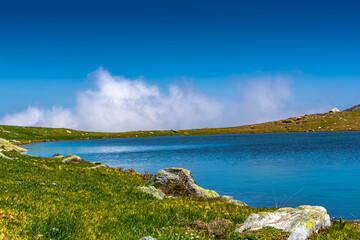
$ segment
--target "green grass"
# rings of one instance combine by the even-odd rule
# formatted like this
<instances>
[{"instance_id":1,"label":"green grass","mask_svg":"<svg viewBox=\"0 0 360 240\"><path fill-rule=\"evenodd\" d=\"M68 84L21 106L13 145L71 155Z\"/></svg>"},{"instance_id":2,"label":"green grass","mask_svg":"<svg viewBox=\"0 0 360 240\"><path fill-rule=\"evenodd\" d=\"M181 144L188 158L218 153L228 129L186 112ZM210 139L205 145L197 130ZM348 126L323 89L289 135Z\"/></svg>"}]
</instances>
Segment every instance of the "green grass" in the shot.
<instances>
[{"instance_id":1,"label":"green grass","mask_svg":"<svg viewBox=\"0 0 360 240\"><path fill-rule=\"evenodd\" d=\"M173 130L155 131L140 131L113 133L93 132L76 131L76 130L60 128L55 129L51 128L35 127L29 127L7 126L0 125L0 138L4 138L10 140L17 140L23 143L27 143L41 141L70 140L105 138L139 137L160 136L173 136L225 134L250 133L288 132L324 131L349 131L360 130L360 112L341 112L337 113L329 113L308 115L304 116L299 119L295 117L283 120L269 122L265 123L225 128L211 128L195 129L172 131Z\"/></svg>"},{"instance_id":2,"label":"green grass","mask_svg":"<svg viewBox=\"0 0 360 240\"><path fill-rule=\"evenodd\" d=\"M138 174L130 174L113 168L93 169L88 165L76 164L63 164L60 159L35 157L14 153L5 153L14 160L0 161L0 235L16 239L138 239L143 236L151 235L159 239L176 239L182 236L186 239L197 232L189 226L194 220L209 221L219 218L226 218L235 224L231 227L234 231L236 224L243 222L250 213L265 209L255 209L248 207L240 207L228 203L221 199L192 199L188 198L156 200L150 195L140 192L136 187L149 184Z\"/></svg>"},{"instance_id":3,"label":"green grass","mask_svg":"<svg viewBox=\"0 0 360 240\"><path fill-rule=\"evenodd\" d=\"M89 165L75 164L63 164L60 159L35 157L13 153L4 153L14 160L0 160L0 239L45 239L137 239L141 237L150 235L158 239L191 239L197 236L201 239L209 239L209 233L193 226L193 221L201 221L207 223L219 218L231 221L231 226L224 238L231 239L243 239L251 233L242 236L231 233L237 226L245 221L250 213L262 211L272 211L276 209L242 207L228 203L221 199L186 198L157 200L150 195L140 192L136 187L149 184L142 175L131 173L111 168L93 169ZM323 232L312 239L360 239L360 230L358 226L348 222L342 230L335 226ZM280 232L267 230L252 234L260 238L267 235L272 236L284 236ZM341 238L332 238L337 235Z\"/></svg>"}]
</instances>

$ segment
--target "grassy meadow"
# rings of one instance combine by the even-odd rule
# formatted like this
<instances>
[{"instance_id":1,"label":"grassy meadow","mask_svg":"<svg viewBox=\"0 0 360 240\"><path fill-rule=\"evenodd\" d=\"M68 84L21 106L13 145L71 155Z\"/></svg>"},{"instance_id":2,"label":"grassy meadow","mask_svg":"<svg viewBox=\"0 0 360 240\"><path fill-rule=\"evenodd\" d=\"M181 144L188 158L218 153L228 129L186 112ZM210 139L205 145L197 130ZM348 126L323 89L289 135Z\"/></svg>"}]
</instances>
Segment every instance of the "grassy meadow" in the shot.
<instances>
[{"instance_id":1,"label":"grassy meadow","mask_svg":"<svg viewBox=\"0 0 360 240\"><path fill-rule=\"evenodd\" d=\"M137 187L149 185L148 175L122 169L104 168L95 169L90 165L74 163L64 164L61 159L36 157L9 152L2 152L11 159L0 158L0 239L137 239L150 235L158 239L262 239L287 239L288 233L271 228L265 228L259 231L239 234L231 233L252 213L262 211L272 211L276 209L255 208L231 204L220 198L212 199L181 197L158 200L148 194L141 192ZM343 112L334 114L317 114L260 124L229 128L184 130L176 131L142 131L122 133L105 133L85 132L68 129L59 129L28 127L0 126L0 138L27 143L39 141L67 140L101 138L215 134L264 132L360 130L360 112ZM333 226L311 237L310 239L360 239L360 226L349 222L341 226L338 221L333 220Z\"/></svg>"}]
</instances>

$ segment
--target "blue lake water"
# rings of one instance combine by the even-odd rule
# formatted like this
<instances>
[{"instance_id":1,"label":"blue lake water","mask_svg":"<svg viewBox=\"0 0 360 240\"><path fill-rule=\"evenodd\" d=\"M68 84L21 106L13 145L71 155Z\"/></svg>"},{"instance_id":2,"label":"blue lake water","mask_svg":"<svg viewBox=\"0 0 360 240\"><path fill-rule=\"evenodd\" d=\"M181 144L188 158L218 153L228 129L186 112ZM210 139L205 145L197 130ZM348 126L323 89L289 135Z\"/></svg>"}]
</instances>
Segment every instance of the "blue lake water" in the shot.
<instances>
[{"instance_id":1,"label":"blue lake water","mask_svg":"<svg viewBox=\"0 0 360 240\"><path fill-rule=\"evenodd\" d=\"M284 133L195 136L133 138L68 141L37 143L23 146L29 150L28 154L49 157L55 153L68 154L77 154L89 161L99 161L113 167L133 168L140 172L146 171L155 174L157 170L169 167L181 167L191 170L195 180L202 187L212 189L221 194L230 195L254 207L266 207L283 206L296 207L303 204L318 205L326 207L331 217L353 219L360 219L360 132L325 132L321 133Z\"/></svg>"}]
</instances>

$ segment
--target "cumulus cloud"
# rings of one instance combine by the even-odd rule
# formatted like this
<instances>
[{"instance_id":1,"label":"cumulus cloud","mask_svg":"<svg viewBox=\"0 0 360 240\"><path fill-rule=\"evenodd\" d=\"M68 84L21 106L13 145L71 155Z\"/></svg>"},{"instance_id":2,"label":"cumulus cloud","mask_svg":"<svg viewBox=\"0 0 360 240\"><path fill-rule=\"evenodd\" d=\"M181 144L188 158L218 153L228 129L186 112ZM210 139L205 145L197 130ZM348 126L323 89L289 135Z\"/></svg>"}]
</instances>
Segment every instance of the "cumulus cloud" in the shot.
<instances>
[{"instance_id":1,"label":"cumulus cloud","mask_svg":"<svg viewBox=\"0 0 360 240\"><path fill-rule=\"evenodd\" d=\"M168 129L181 129L211 127L231 126L275 120L297 114L300 108L295 104L292 86L293 78L287 75L263 76L240 78L233 81L237 88L237 97L224 99L215 99L195 89L190 84L176 85L170 85L165 93L156 85L150 84L143 79L130 80L124 77L111 75L108 71L101 68L88 75L94 83L94 88L79 92L77 98L75 106L69 109L55 106L50 109L31 107L20 113L6 115L1 119L0 123L8 125L64 127L82 130L103 131L122 131Z\"/></svg>"},{"instance_id":2,"label":"cumulus cloud","mask_svg":"<svg viewBox=\"0 0 360 240\"><path fill-rule=\"evenodd\" d=\"M167 94L162 93L159 87L155 85L151 85L141 79L131 80L124 77L117 76L113 76L107 71L100 68L88 76L95 81L95 88L80 92L77 98L77 105L72 109L66 109L59 107L54 107L48 110L30 107L25 111L20 113L5 116L1 121L2 124L11 125L41 126L58 127L66 127L85 130L110 131L147 130L179 128L188 128L199 127L209 125L214 126L214 122L221 114L221 105L214 99L205 95L188 85L181 86L177 85L170 85Z\"/></svg>"}]
</instances>

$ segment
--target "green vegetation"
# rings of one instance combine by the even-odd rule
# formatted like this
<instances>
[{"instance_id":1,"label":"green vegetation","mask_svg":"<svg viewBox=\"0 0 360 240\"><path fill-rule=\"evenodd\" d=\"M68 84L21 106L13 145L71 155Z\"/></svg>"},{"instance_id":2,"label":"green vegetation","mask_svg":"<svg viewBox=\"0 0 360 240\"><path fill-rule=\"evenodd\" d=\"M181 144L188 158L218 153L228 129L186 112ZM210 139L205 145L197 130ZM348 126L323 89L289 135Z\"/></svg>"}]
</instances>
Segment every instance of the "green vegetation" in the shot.
<instances>
[{"instance_id":1,"label":"green vegetation","mask_svg":"<svg viewBox=\"0 0 360 240\"><path fill-rule=\"evenodd\" d=\"M250 207L240 207L220 199L195 199L186 198L157 200L150 195L144 193L137 189L138 186L150 184L142 178L145 177L132 171L126 171L110 168L93 169L90 165L76 163L66 164L62 163L61 159L36 157L7 152L5 154L14 160L0 160L0 239L7 237L11 239L137 239L141 237L151 235L159 239L190 239L192 235L202 237L207 234L193 226L192 223L197 220L207 222L220 218L231 221L231 230L235 230L236 224L244 222L248 215L253 212L262 211L267 209L254 209Z\"/></svg>"},{"instance_id":2,"label":"green vegetation","mask_svg":"<svg viewBox=\"0 0 360 240\"><path fill-rule=\"evenodd\" d=\"M308 115L300 116L278 121L274 121L265 123L225 128L209 128L185 130L144 131L140 131L112 133L87 132L61 128L55 129L51 128L33 127L4 126L0 126L0 138L11 140L16 140L22 143L27 143L41 141L70 140L105 138L138 137L160 136L199 135L227 134L246 133L290 132L323 131L347 131L360 130L360 112L340 112L336 113L329 113Z\"/></svg>"},{"instance_id":3,"label":"green vegetation","mask_svg":"<svg viewBox=\"0 0 360 240\"><path fill-rule=\"evenodd\" d=\"M255 240L259 239L280 240L287 240L290 234L286 232L276 229L272 227L265 227L257 231L246 231L238 235L234 234L234 239L243 240Z\"/></svg>"},{"instance_id":4,"label":"green vegetation","mask_svg":"<svg viewBox=\"0 0 360 240\"><path fill-rule=\"evenodd\" d=\"M232 204L220 198L210 199L185 197L160 200L140 191L137 187L148 185L149 174L141 175L132 170L105 168L93 169L92 165L77 163L64 163L58 158L45 158L30 156L12 152L1 152L12 159L0 158L0 239L136 239L150 235L160 240L165 239L285 239L289 234L272 228L239 234L233 232L251 213L263 211L272 211L276 209L254 208ZM178 131L144 131L121 133L104 133L86 132L64 129L6 126L0 126L0 138L19 141L25 143L40 141L67 140L101 138L213 134L264 132L284 132L291 131L360 130L360 112L312 115L261 124L229 128L184 130ZM337 221L333 220L333 226L311 237L310 239L360 239L360 226L348 221L342 228Z\"/></svg>"},{"instance_id":5,"label":"green vegetation","mask_svg":"<svg viewBox=\"0 0 360 240\"><path fill-rule=\"evenodd\" d=\"M272 229L265 229L251 233L247 232L243 234L232 233L251 213L255 212L276 210L271 209L244 207L229 203L222 199L185 198L158 200L149 195L140 191L137 187L143 185L149 185L148 176L139 174L134 171L105 168L93 169L92 165L75 163L66 164L62 163L61 159L36 157L6 152L5 154L13 159L1 159L0 164L0 239L137 239L141 237L150 235L159 239L213 239L217 238L236 239L284 239L287 233ZM348 222L342 230L336 223L333 227L323 231L311 239L359 239L360 229L358 225Z\"/></svg>"},{"instance_id":6,"label":"green vegetation","mask_svg":"<svg viewBox=\"0 0 360 240\"><path fill-rule=\"evenodd\" d=\"M329 228L322 230L317 234L314 234L311 238L310 236L309 240L330 240L328 239L335 240L339 240L356 239L360 239L360 225L350 221L345 226L345 223L341 229L340 223L341 222L334 219L332 219L332 226Z\"/></svg>"}]
</instances>

